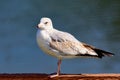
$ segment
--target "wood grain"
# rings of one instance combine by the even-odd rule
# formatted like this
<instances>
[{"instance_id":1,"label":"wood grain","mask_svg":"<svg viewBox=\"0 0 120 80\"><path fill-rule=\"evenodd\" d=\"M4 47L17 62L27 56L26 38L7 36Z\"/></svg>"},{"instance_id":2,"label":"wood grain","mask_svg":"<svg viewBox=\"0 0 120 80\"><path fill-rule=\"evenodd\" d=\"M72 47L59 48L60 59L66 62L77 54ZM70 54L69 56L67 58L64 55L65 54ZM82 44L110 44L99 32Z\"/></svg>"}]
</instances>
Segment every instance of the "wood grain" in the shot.
<instances>
[{"instance_id":1,"label":"wood grain","mask_svg":"<svg viewBox=\"0 0 120 80\"><path fill-rule=\"evenodd\" d=\"M21 74L0 74L0 80L120 80L120 74L111 74L113 73L109 74L63 74L59 76L51 78L49 74L44 74L40 73L40 74L31 73L27 74L29 73L25 73Z\"/></svg>"}]
</instances>

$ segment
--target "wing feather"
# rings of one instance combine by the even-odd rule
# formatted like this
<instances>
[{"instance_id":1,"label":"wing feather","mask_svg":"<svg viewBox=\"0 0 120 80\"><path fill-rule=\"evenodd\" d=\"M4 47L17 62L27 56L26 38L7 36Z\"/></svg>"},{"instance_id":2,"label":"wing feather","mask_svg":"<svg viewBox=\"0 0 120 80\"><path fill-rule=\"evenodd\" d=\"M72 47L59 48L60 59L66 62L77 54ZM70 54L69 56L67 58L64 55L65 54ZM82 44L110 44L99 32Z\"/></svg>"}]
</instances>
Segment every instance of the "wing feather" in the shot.
<instances>
[{"instance_id":1,"label":"wing feather","mask_svg":"<svg viewBox=\"0 0 120 80\"><path fill-rule=\"evenodd\" d=\"M74 56L78 54L85 54L86 52L86 48L85 50L82 44L80 44L80 42L75 38L73 38L75 37L70 34L65 32L58 32L60 31L56 32L49 36L51 37L50 47L55 50L59 51L61 55L66 56Z\"/></svg>"},{"instance_id":2,"label":"wing feather","mask_svg":"<svg viewBox=\"0 0 120 80\"><path fill-rule=\"evenodd\" d=\"M99 55L97 57L101 58L105 56L113 56L114 54L110 52L105 51L94 47L90 45L83 43L84 46L90 50L94 50L94 52L95 52Z\"/></svg>"},{"instance_id":3,"label":"wing feather","mask_svg":"<svg viewBox=\"0 0 120 80\"><path fill-rule=\"evenodd\" d=\"M54 52L55 51L59 52L60 55L65 56L85 56L96 57L101 58L106 55L108 56L112 56L113 54L109 52L96 48L93 46L83 43L78 41L75 37L68 33L59 31L54 31L54 33L50 34L51 42L49 44L51 48L51 50L52 48Z\"/></svg>"}]
</instances>

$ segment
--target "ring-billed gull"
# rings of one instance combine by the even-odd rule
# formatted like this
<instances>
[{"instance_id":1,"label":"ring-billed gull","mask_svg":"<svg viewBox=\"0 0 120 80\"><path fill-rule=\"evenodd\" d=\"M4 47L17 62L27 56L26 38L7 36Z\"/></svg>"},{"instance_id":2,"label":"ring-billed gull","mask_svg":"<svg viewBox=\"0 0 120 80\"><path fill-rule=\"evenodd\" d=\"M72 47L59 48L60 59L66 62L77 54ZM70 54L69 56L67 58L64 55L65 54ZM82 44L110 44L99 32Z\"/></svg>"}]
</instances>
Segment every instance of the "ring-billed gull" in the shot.
<instances>
[{"instance_id":1,"label":"ring-billed gull","mask_svg":"<svg viewBox=\"0 0 120 80\"><path fill-rule=\"evenodd\" d=\"M46 17L42 17L44 18L41 18L40 22L37 27L38 27L37 36L37 42L40 48L46 53L51 55L55 57L57 57L58 61L58 67L57 74L55 75L60 75L60 68L61 60L65 58L74 58L83 56L86 57L94 57L101 58L105 56L112 56L115 54L99 49L87 44L83 43L79 41L72 35L66 32L60 31L56 29L53 28L53 25L51 19Z\"/></svg>"}]
</instances>

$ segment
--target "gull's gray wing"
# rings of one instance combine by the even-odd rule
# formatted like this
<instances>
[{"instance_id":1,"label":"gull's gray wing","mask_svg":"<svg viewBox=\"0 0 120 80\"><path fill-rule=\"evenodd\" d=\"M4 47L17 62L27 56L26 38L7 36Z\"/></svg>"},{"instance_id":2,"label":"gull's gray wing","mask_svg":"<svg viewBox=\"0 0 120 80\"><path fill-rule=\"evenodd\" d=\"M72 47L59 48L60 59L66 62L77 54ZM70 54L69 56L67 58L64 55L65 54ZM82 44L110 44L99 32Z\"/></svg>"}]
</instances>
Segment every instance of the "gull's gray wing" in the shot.
<instances>
[{"instance_id":1,"label":"gull's gray wing","mask_svg":"<svg viewBox=\"0 0 120 80\"><path fill-rule=\"evenodd\" d=\"M61 54L59 55L66 56L73 56L81 54L82 55L90 53L89 52L82 44L82 43L78 41L75 37L68 33L59 31L55 31L51 34L50 35L51 39L50 46L52 49L57 51ZM94 53L95 52L91 50L92 54L91 52L92 55L96 55L98 54Z\"/></svg>"},{"instance_id":2,"label":"gull's gray wing","mask_svg":"<svg viewBox=\"0 0 120 80\"><path fill-rule=\"evenodd\" d=\"M65 56L83 56L96 57L101 58L105 56L113 56L114 54L100 49L96 48L93 46L83 43L78 41L75 37L68 33L59 31L54 31L52 35L50 35L51 38L50 47L56 51L60 53L60 55Z\"/></svg>"}]
</instances>

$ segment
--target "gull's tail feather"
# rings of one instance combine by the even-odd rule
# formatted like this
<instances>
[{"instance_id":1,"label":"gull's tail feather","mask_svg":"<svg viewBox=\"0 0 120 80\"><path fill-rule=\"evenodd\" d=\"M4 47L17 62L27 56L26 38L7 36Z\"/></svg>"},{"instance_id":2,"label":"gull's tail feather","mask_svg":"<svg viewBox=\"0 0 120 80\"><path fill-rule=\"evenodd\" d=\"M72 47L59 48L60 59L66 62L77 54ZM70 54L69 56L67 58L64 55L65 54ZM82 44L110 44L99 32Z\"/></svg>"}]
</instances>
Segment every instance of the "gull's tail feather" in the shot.
<instances>
[{"instance_id":1,"label":"gull's tail feather","mask_svg":"<svg viewBox=\"0 0 120 80\"><path fill-rule=\"evenodd\" d=\"M114 54L110 52L105 51L100 49L94 48L93 50L97 53L99 58L101 58L105 56L113 56Z\"/></svg>"},{"instance_id":2,"label":"gull's tail feather","mask_svg":"<svg viewBox=\"0 0 120 80\"><path fill-rule=\"evenodd\" d=\"M115 55L113 53L109 52L94 47L84 43L83 43L84 47L88 48L88 49L91 49L94 50L98 55L97 56L93 56L93 57L98 57L98 58L101 58L105 56L109 56L109 57ZM91 55L92 56L92 55Z\"/></svg>"}]
</instances>

